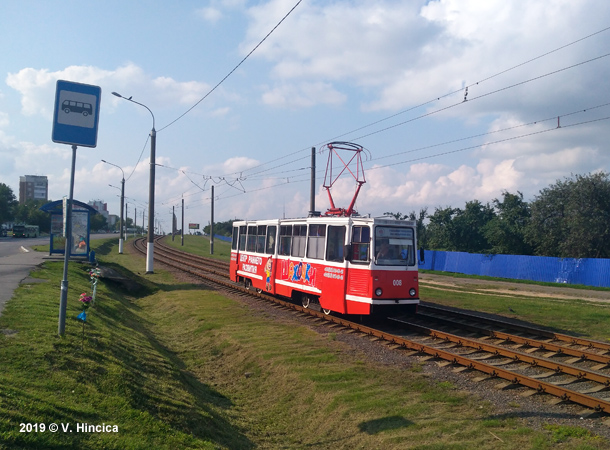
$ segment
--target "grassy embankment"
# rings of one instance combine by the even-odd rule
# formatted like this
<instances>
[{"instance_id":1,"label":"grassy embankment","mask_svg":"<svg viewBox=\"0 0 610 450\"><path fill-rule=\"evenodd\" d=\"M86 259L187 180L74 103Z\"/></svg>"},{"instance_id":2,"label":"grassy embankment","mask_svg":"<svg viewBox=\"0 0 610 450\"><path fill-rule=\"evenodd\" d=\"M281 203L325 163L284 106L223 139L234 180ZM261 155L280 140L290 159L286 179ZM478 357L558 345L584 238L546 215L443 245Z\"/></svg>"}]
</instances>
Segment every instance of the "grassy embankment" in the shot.
<instances>
[{"instance_id":1,"label":"grassy embankment","mask_svg":"<svg viewBox=\"0 0 610 450\"><path fill-rule=\"evenodd\" d=\"M539 292L534 296L519 291L496 293L490 292L490 285L486 284L476 285L477 278L492 280L484 277L459 276L459 278L469 278L475 281L464 286L457 285L446 288L435 286L422 286L420 290L422 300L449 306L500 315L528 322L534 327L539 326L547 327L557 332L603 341L610 341L610 331L607 325L610 321L610 301L599 301L585 300L588 291L600 291L609 289L593 288L578 290L574 287L551 283L520 282L524 291L528 291L526 284L562 288L566 298L552 294L545 295ZM457 274L446 274L448 282ZM578 293L583 293L582 298L578 298ZM512 281L502 279L496 281Z\"/></svg>"},{"instance_id":2,"label":"grassy embankment","mask_svg":"<svg viewBox=\"0 0 610 450\"><path fill-rule=\"evenodd\" d=\"M196 285L177 282L157 266L154 275L143 276L144 259L127 254L118 256L114 239L94 242L101 265L114 268L140 283L140 289L131 292L112 282L100 280L96 303L89 311L83 343L81 324L74 318L80 312L78 298L81 292L90 292L87 264L70 264L70 285L66 337L56 337L62 262L49 262L31 275L48 282L21 285L0 319L0 448L174 449L193 448L320 448L519 449L523 448L552 449L560 442L565 449L602 449L607 443L580 428L550 426L540 431L532 430L512 415L520 410L514 403L511 411L496 411L489 405L459 392L449 383L429 380L417 363L409 367L375 365L336 338L334 333L318 334L311 326L292 321L270 321L266 315ZM118 425L118 433L76 433L76 423ZM59 424L59 432L20 432L20 423ZM72 432L63 432L60 425L69 423Z\"/></svg>"}]
</instances>

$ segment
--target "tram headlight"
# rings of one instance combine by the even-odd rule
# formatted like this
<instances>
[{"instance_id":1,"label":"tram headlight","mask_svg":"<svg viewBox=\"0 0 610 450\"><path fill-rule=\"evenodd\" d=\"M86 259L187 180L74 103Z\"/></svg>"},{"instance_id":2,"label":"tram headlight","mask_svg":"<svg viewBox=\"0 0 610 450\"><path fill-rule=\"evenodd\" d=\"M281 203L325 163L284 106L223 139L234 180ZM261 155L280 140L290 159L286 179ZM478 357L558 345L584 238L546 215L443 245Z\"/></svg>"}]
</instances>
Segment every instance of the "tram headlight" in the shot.
<instances>
[{"instance_id":1,"label":"tram headlight","mask_svg":"<svg viewBox=\"0 0 610 450\"><path fill-rule=\"evenodd\" d=\"M411 288L409 291L409 293L411 297L415 297L416 293L416 289L415 288Z\"/></svg>"},{"instance_id":2,"label":"tram headlight","mask_svg":"<svg viewBox=\"0 0 610 450\"><path fill-rule=\"evenodd\" d=\"M376 296L378 296L378 297L382 295L383 292L381 288L377 288L375 291Z\"/></svg>"}]
</instances>

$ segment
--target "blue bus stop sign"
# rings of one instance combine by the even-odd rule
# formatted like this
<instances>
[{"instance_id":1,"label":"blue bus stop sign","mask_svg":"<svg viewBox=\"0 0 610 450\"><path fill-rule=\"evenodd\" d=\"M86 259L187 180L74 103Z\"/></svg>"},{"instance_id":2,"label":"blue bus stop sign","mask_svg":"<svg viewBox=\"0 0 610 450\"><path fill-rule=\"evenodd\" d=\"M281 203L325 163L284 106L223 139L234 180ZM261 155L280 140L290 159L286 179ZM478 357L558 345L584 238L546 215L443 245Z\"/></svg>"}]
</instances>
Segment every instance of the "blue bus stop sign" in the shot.
<instances>
[{"instance_id":1,"label":"blue bus stop sign","mask_svg":"<svg viewBox=\"0 0 610 450\"><path fill-rule=\"evenodd\" d=\"M61 80L57 80L52 137L53 142L96 148L101 94L101 87Z\"/></svg>"}]
</instances>

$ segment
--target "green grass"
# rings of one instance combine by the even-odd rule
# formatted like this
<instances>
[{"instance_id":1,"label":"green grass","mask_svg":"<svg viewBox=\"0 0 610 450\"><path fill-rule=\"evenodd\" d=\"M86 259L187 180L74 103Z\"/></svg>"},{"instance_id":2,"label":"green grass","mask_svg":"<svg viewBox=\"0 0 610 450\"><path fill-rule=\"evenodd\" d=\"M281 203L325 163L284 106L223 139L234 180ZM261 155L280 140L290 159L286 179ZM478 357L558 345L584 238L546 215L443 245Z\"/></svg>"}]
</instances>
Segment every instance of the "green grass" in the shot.
<instances>
[{"instance_id":1,"label":"green grass","mask_svg":"<svg viewBox=\"0 0 610 450\"><path fill-rule=\"evenodd\" d=\"M214 254L210 255L210 236L184 235L184 245L182 245L181 237L176 235L173 241L171 236L166 236L163 240L163 244L191 253L201 256L228 261L230 261L231 243L215 239L214 242Z\"/></svg>"},{"instance_id":2,"label":"green grass","mask_svg":"<svg viewBox=\"0 0 610 450\"><path fill-rule=\"evenodd\" d=\"M587 337L597 340L606 341L610 340L610 332L606 326L610 321L610 303L595 302L573 299L566 299L547 297L529 297L521 295L513 296L473 293L471 287L460 288L459 286L453 287L449 290L422 285L420 289L421 299L427 301L454 307L506 316L528 322L533 326L540 326L547 327L557 332Z\"/></svg>"},{"instance_id":3,"label":"green grass","mask_svg":"<svg viewBox=\"0 0 610 450\"><path fill-rule=\"evenodd\" d=\"M27 448L64 449L186 449L190 448L375 449L499 449L552 448L559 441L564 449L606 448L608 443L579 428L533 430L516 417L460 392L452 383L429 380L418 365L401 368L370 363L362 354L343 343L337 333L317 333L312 325L301 325L292 320L271 320L268 313L255 310L197 285L178 282L157 267L154 275L144 275L144 259L128 254L118 255L113 238L94 242L96 253L103 266L109 266L140 283L140 289L128 293L121 285L100 280L96 304L90 309L83 343L81 324L74 319L79 312L78 295L90 290L87 264L70 263L68 316L65 338L56 337L62 262L48 262L32 276L50 281L21 286L0 317L0 411L0 449ZM119 433L20 433L20 423L41 423L51 424L80 423L118 425Z\"/></svg>"}]
</instances>

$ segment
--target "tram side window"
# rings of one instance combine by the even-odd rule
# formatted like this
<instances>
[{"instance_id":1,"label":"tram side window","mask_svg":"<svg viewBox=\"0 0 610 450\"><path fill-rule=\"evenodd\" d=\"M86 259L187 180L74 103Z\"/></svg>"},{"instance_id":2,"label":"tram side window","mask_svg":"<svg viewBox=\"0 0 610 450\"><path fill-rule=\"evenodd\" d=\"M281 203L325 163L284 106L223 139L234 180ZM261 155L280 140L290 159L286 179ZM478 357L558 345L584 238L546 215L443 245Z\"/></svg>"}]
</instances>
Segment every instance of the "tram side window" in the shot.
<instances>
[{"instance_id":1,"label":"tram side window","mask_svg":"<svg viewBox=\"0 0 610 450\"><path fill-rule=\"evenodd\" d=\"M324 253L326 230L326 225L322 224L313 224L309 226L309 232L307 248L307 257L315 259L324 259Z\"/></svg>"},{"instance_id":2,"label":"tram side window","mask_svg":"<svg viewBox=\"0 0 610 450\"><path fill-rule=\"evenodd\" d=\"M246 226L240 226L239 229L239 250L241 251L245 251L246 247Z\"/></svg>"},{"instance_id":3,"label":"tram side window","mask_svg":"<svg viewBox=\"0 0 610 450\"><path fill-rule=\"evenodd\" d=\"M232 250L237 250L238 246L238 240L239 232L238 234L239 228L237 227L233 227L232 232L232 239L231 246Z\"/></svg>"},{"instance_id":4,"label":"tram side window","mask_svg":"<svg viewBox=\"0 0 610 450\"><path fill-rule=\"evenodd\" d=\"M292 239L292 225L281 225L280 228L280 245L279 254L285 256L289 256L290 254Z\"/></svg>"},{"instance_id":5,"label":"tram side window","mask_svg":"<svg viewBox=\"0 0 610 450\"><path fill-rule=\"evenodd\" d=\"M257 227L255 226L248 226L248 232L247 239L246 250L250 252L254 252L256 251Z\"/></svg>"},{"instance_id":6,"label":"tram side window","mask_svg":"<svg viewBox=\"0 0 610 450\"><path fill-rule=\"evenodd\" d=\"M336 262L343 262L344 260L345 229L345 226L328 226L328 240L326 254L326 260Z\"/></svg>"},{"instance_id":7,"label":"tram side window","mask_svg":"<svg viewBox=\"0 0 610 450\"><path fill-rule=\"evenodd\" d=\"M267 226L263 225L257 227L257 235L256 252L259 253L264 253L265 251L265 240L266 236Z\"/></svg>"},{"instance_id":8,"label":"tram side window","mask_svg":"<svg viewBox=\"0 0 610 450\"><path fill-rule=\"evenodd\" d=\"M293 225L293 235L292 250L291 255L295 257L303 257L305 254L306 239L307 229L307 225Z\"/></svg>"},{"instance_id":9,"label":"tram side window","mask_svg":"<svg viewBox=\"0 0 610 450\"><path fill-rule=\"evenodd\" d=\"M276 240L277 226L268 226L267 231L267 235L265 249L265 253L268 254L275 254L275 244Z\"/></svg>"},{"instance_id":10,"label":"tram side window","mask_svg":"<svg viewBox=\"0 0 610 450\"><path fill-rule=\"evenodd\" d=\"M370 228L367 226L353 226L352 231L352 253L353 251L352 261L357 262L369 262L370 234Z\"/></svg>"}]
</instances>

